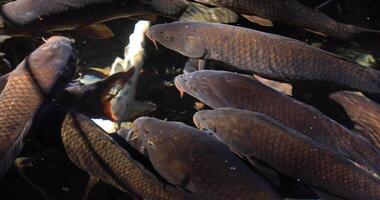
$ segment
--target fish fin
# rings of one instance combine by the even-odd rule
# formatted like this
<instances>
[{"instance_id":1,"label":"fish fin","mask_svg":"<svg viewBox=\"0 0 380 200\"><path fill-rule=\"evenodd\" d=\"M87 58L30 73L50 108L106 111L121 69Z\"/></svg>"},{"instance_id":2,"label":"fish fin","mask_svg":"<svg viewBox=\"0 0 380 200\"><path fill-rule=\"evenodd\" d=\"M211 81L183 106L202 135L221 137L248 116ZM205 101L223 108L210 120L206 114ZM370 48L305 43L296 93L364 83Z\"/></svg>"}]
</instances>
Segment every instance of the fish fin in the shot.
<instances>
[{"instance_id":1,"label":"fish fin","mask_svg":"<svg viewBox=\"0 0 380 200\"><path fill-rule=\"evenodd\" d=\"M306 28L305 30L307 31L315 34L318 35L325 37L328 37L328 35L324 33L316 31L309 29Z\"/></svg>"},{"instance_id":2,"label":"fish fin","mask_svg":"<svg viewBox=\"0 0 380 200\"><path fill-rule=\"evenodd\" d=\"M94 176L92 176L90 175L87 185L85 189L84 196L83 194L82 200L87 200L89 196L89 195L94 187L99 181L100 179Z\"/></svg>"},{"instance_id":3,"label":"fish fin","mask_svg":"<svg viewBox=\"0 0 380 200\"><path fill-rule=\"evenodd\" d=\"M289 96L292 96L292 92L293 88L291 84L287 83L280 82L264 78L257 75L254 75L254 76L256 79L257 80L263 84L277 91L285 94Z\"/></svg>"},{"instance_id":4,"label":"fish fin","mask_svg":"<svg viewBox=\"0 0 380 200\"><path fill-rule=\"evenodd\" d=\"M263 176L273 184L277 186L281 185L280 184L280 179L277 173L278 172L276 172L270 168L263 165L258 162L258 161L251 157L246 157L250 164L260 171Z\"/></svg>"},{"instance_id":5,"label":"fish fin","mask_svg":"<svg viewBox=\"0 0 380 200\"><path fill-rule=\"evenodd\" d=\"M181 16L178 21L204 21L216 23L235 23L238 21L239 17L236 13L226 8L221 7L217 7L211 8L202 4L192 2Z\"/></svg>"},{"instance_id":6,"label":"fish fin","mask_svg":"<svg viewBox=\"0 0 380 200\"><path fill-rule=\"evenodd\" d=\"M90 38L95 39L106 39L110 38L114 36L114 34L110 28L104 24L102 23L95 23L97 24L92 24L87 26L83 26L76 29L78 32Z\"/></svg>"},{"instance_id":7,"label":"fish fin","mask_svg":"<svg viewBox=\"0 0 380 200\"><path fill-rule=\"evenodd\" d=\"M323 3L322 3L315 8L315 10L320 11L320 9L326 6L336 0L327 0Z\"/></svg>"},{"instance_id":8,"label":"fish fin","mask_svg":"<svg viewBox=\"0 0 380 200\"><path fill-rule=\"evenodd\" d=\"M261 25L261 26L270 27L274 26L274 25L273 21L258 16L250 15L245 15L243 14L242 16L251 22Z\"/></svg>"},{"instance_id":9,"label":"fish fin","mask_svg":"<svg viewBox=\"0 0 380 200\"><path fill-rule=\"evenodd\" d=\"M312 191L318 196L322 199L325 200L343 200L343 198L335 196L335 195L327 193L328 192L323 191L313 187L311 187Z\"/></svg>"},{"instance_id":10,"label":"fish fin","mask_svg":"<svg viewBox=\"0 0 380 200\"><path fill-rule=\"evenodd\" d=\"M207 60L199 59L198 60L198 70L205 70L207 65Z\"/></svg>"}]
</instances>

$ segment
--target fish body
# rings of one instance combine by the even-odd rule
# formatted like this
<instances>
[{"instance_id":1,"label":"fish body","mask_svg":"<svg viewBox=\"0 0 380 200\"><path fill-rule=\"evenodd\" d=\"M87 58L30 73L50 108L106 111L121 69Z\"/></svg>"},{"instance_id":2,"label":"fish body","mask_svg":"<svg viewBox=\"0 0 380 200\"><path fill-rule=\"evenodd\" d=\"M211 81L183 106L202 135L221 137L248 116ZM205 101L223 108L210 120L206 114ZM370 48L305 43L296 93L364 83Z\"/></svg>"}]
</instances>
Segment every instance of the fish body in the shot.
<instances>
[{"instance_id":1,"label":"fish body","mask_svg":"<svg viewBox=\"0 0 380 200\"><path fill-rule=\"evenodd\" d=\"M67 115L63 123L61 135L65 149L71 161L80 168L86 171L91 175L99 178L122 191L127 192L137 199L184 199L177 194L173 194L168 191L166 186L162 183L140 163L132 157L130 152L121 147L105 132L87 117L70 110Z\"/></svg>"},{"instance_id":2,"label":"fish body","mask_svg":"<svg viewBox=\"0 0 380 200\"><path fill-rule=\"evenodd\" d=\"M266 182L252 171L221 143L214 138L182 123L176 122L167 122L152 118L141 117L133 122L133 131L142 142L141 144L144 146L155 169L167 180L175 185L193 193L196 199L279 199L278 195L273 190Z\"/></svg>"},{"instance_id":3,"label":"fish body","mask_svg":"<svg viewBox=\"0 0 380 200\"><path fill-rule=\"evenodd\" d=\"M332 152L327 149L314 140L304 135L285 126L265 115L249 111L227 108L220 108L222 109L199 111L194 116L194 122L199 129L207 130L232 149L247 158L254 158L262 161L278 171L329 193L345 199L380 199L380 179L354 165L349 161L339 155Z\"/></svg>"},{"instance_id":4,"label":"fish body","mask_svg":"<svg viewBox=\"0 0 380 200\"><path fill-rule=\"evenodd\" d=\"M348 158L374 171L379 171L379 151L366 140L356 135L349 130L328 117L316 109L312 107L276 91L260 83L253 78L229 72L213 71L202 70L202 71L180 75L175 78L175 84L178 89L191 95L213 108L217 108L230 107L262 113L278 121L286 126L306 135L331 149L336 152L343 155Z\"/></svg>"},{"instance_id":5,"label":"fish body","mask_svg":"<svg viewBox=\"0 0 380 200\"><path fill-rule=\"evenodd\" d=\"M316 10L310 8L302 4L296 0L269 0L265 1L259 0L195 0L197 2L225 7L242 14L258 16L271 20L282 22L307 29L323 33L339 39L348 39L354 37L363 32L371 32L379 34L377 30L371 30L339 22Z\"/></svg>"},{"instance_id":6,"label":"fish body","mask_svg":"<svg viewBox=\"0 0 380 200\"><path fill-rule=\"evenodd\" d=\"M89 30L83 27L115 19L127 17L135 15L142 15L153 13L148 7L143 7L137 2L133 0L124 1L116 0L53 0L18 0L16 1L10 2L1 6L1 11L0 22L1 26L0 31L1 34L16 36L24 36L45 31L66 30L81 28L84 33ZM107 32L109 30L105 30L98 26L99 35ZM102 37L100 35L95 37Z\"/></svg>"},{"instance_id":7,"label":"fish body","mask_svg":"<svg viewBox=\"0 0 380 200\"><path fill-rule=\"evenodd\" d=\"M111 102L113 98L116 98L117 93L121 90L126 83L130 80L134 73L133 67L132 69L126 72L119 72L112 75L100 81L94 83L83 85L75 85L65 88L65 102L68 106L77 110L89 116L94 117L105 117L109 119L114 119L111 109Z\"/></svg>"},{"instance_id":8,"label":"fish body","mask_svg":"<svg viewBox=\"0 0 380 200\"><path fill-rule=\"evenodd\" d=\"M196 58L210 60L219 61L232 67L252 73L270 79L293 83L320 84L326 84L353 89L375 94L380 94L380 77L379 72L370 69L366 69L357 64L338 56L316 48L299 41L293 39L240 27L228 25L202 22L175 22L175 23L155 25L148 30L147 35L151 39L160 43L166 47L191 58Z\"/></svg>"},{"instance_id":9,"label":"fish body","mask_svg":"<svg viewBox=\"0 0 380 200\"><path fill-rule=\"evenodd\" d=\"M39 47L21 62L8 76L8 80L3 90L0 95L0 177L13 165L13 161L22 148L22 141L28 132L32 124L33 119L38 110L49 97L52 92L61 92L52 90L56 87L60 80L67 78L66 83L70 80L73 75L75 70L73 49L71 46L72 42L68 39L63 37L52 37L44 44Z\"/></svg>"},{"instance_id":10,"label":"fish body","mask_svg":"<svg viewBox=\"0 0 380 200\"><path fill-rule=\"evenodd\" d=\"M370 141L378 148L380 149L380 121L379 123L380 115L380 105L367 98L362 94L358 92L351 92L345 91L343 92L337 92L330 95L330 98L334 100L338 103L343 107L350 118L355 124L355 129Z\"/></svg>"}]
</instances>

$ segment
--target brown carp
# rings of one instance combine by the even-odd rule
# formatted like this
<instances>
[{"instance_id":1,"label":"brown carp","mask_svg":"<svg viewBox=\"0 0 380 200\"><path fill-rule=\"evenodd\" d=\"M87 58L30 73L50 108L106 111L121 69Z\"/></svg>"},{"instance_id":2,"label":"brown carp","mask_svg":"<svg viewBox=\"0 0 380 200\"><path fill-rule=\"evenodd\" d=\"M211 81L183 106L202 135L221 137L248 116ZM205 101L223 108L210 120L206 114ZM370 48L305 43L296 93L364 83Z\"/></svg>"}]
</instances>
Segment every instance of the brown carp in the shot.
<instances>
[{"instance_id":1,"label":"brown carp","mask_svg":"<svg viewBox=\"0 0 380 200\"><path fill-rule=\"evenodd\" d=\"M342 92L337 92L330 95L330 98L334 100L338 103L343 107L350 118L355 124L355 129L365 137L373 144L380 149L380 105L367 98L362 94L358 92L351 92L346 91Z\"/></svg>"},{"instance_id":2,"label":"brown carp","mask_svg":"<svg viewBox=\"0 0 380 200\"><path fill-rule=\"evenodd\" d=\"M194 128L178 122L167 122L152 118L142 117L134 121L133 126L133 131L141 141L155 169L167 180L178 187L183 188L193 193L196 199L207 199L211 200L216 199L220 200L227 199L279 199L279 197L270 185L252 171L241 161L224 145L212 137Z\"/></svg>"},{"instance_id":3,"label":"brown carp","mask_svg":"<svg viewBox=\"0 0 380 200\"><path fill-rule=\"evenodd\" d=\"M10 167L22 148L23 139L29 131L36 113L45 101L47 101L52 93L59 93L63 91L63 86L70 80L74 73L75 67L73 48L71 47L72 41L63 37L52 37L28 56L18 65L16 69L9 73L7 82L3 90L0 95L0 176L2 176ZM61 91L53 91L55 87L60 87Z\"/></svg>"},{"instance_id":4,"label":"brown carp","mask_svg":"<svg viewBox=\"0 0 380 200\"><path fill-rule=\"evenodd\" d=\"M376 34L380 35L379 31L367 29L339 22L316 10L310 8L302 4L296 0L220 0L193 0L202 3L225 7L242 14L257 16L267 19L281 22L300 27L314 31L321 32L330 36L341 39L348 39L368 33Z\"/></svg>"},{"instance_id":5,"label":"brown carp","mask_svg":"<svg viewBox=\"0 0 380 200\"><path fill-rule=\"evenodd\" d=\"M136 0L63 0L17 0L1 6L0 17L0 33L13 36L22 36L40 33L44 31L65 30L76 29L80 32L92 38L105 38L112 37L113 33L108 27L100 23L115 19L139 15L151 14L152 10L142 5Z\"/></svg>"},{"instance_id":6,"label":"brown carp","mask_svg":"<svg viewBox=\"0 0 380 200\"><path fill-rule=\"evenodd\" d=\"M265 78L293 83L320 84L326 84L353 89L375 94L380 94L380 73L374 70L365 68L353 62L293 39L240 27L228 25L202 22L174 22L176 23L161 24L150 27L146 34L152 41L157 41L166 47L191 58L195 58L218 61L235 68L259 75Z\"/></svg>"},{"instance_id":7,"label":"brown carp","mask_svg":"<svg viewBox=\"0 0 380 200\"><path fill-rule=\"evenodd\" d=\"M174 188L168 191L168 187L157 178L137 160L135 160L131 153L120 146L105 132L87 117L73 111L69 111L63 123L61 135L65 149L71 161L91 175L99 178L122 191L127 192L137 199L174 199L185 199L185 194L182 198L182 192Z\"/></svg>"},{"instance_id":8,"label":"brown carp","mask_svg":"<svg viewBox=\"0 0 380 200\"><path fill-rule=\"evenodd\" d=\"M262 84L253 78L229 72L203 70L203 71L196 72L180 75L175 78L175 84L178 89L191 95L213 108L231 107L241 109L262 113L267 115L282 123L286 126L306 135L312 138L322 144L356 162L378 172L380 165L379 151L366 140L353 133L349 130L328 117L316 109L276 91Z\"/></svg>"},{"instance_id":9,"label":"brown carp","mask_svg":"<svg viewBox=\"0 0 380 200\"><path fill-rule=\"evenodd\" d=\"M329 193L345 199L380 199L380 179L365 171L357 167L348 160L338 154L332 152L314 140L294 130L284 126L266 115L249 111L227 108L220 108L222 109L199 111L195 114L193 119L198 128L206 130L214 135L222 142L228 146L234 151L249 159L257 159L264 162L278 171L302 182L304 182Z\"/></svg>"}]
</instances>

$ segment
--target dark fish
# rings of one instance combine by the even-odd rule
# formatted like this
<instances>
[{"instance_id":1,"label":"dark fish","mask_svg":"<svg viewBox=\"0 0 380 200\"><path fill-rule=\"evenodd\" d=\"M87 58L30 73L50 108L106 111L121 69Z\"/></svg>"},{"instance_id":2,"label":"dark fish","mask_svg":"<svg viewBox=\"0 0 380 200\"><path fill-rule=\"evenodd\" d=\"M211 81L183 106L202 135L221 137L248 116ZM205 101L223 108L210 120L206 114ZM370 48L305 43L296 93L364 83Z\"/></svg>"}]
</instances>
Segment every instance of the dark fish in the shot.
<instances>
[{"instance_id":1,"label":"dark fish","mask_svg":"<svg viewBox=\"0 0 380 200\"><path fill-rule=\"evenodd\" d=\"M164 14L171 15L178 15L185 11L188 7L190 3L186 0L140 0L143 2L150 5L152 7L156 10Z\"/></svg>"},{"instance_id":2,"label":"dark fish","mask_svg":"<svg viewBox=\"0 0 380 200\"><path fill-rule=\"evenodd\" d=\"M350 92L347 91L343 92L337 92L330 95L330 98L334 100L339 103L343 107L350 118L355 124L355 129L365 137L373 144L380 149L380 105L374 102L367 98L359 92Z\"/></svg>"},{"instance_id":3,"label":"dark fish","mask_svg":"<svg viewBox=\"0 0 380 200\"><path fill-rule=\"evenodd\" d=\"M282 22L314 31L321 32L330 36L342 39L348 39L356 36L362 33L367 33L380 34L380 32L338 22L324 14L316 10L310 8L300 3L296 0L221 0L194 0L203 3L226 7L239 13L244 14L258 16L271 20Z\"/></svg>"},{"instance_id":4,"label":"dark fish","mask_svg":"<svg viewBox=\"0 0 380 200\"><path fill-rule=\"evenodd\" d=\"M74 70L73 48L71 46L72 42L68 39L63 37L52 37L27 57L18 65L16 69L9 73L8 80L3 90L0 95L0 177L11 167L13 161L22 149L22 141L28 132L31 126L37 111L48 98L54 87L58 84L61 79L67 78L66 83L73 76ZM54 91L54 93L60 93L63 89L60 91Z\"/></svg>"},{"instance_id":5,"label":"dark fish","mask_svg":"<svg viewBox=\"0 0 380 200\"><path fill-rule=\"evenodd\" d=\"M280 199L273 189L267 183L252 171L241 161L229 151L227 147L213 138L197 130L182 123L176 122L167 122L152 118L142 117L134 121L133 126L133 130L146 150L153 165L158 172L167 180L178 187L184 188L194 194L197 199L216 199L220 200L225 199Z\"/></svg>"},{"instance_id":6,"label":"dark fish","mask_svg":"<svg viewBox=\"0 0 380 200\"><path fill-rule=\"evenodd\" d=\"M251 77L239 75L231 72L213 71L202 71L180 75L175 78L175 84L178 89L191 95L213 108L231 107L241 109L262 113L267 115L282 123L286 126L306 135L312 138L322 144L356 162L371 169L376 169L379 173L380 162L379 151L366 140L354 134L349 130L326 116L316 109L278 92L260 83Z\"/></svg>"},{"instance_id":7,"label":"dark fish","mask_svg":"<svg viewBox=\"0 0 380 200\"><path fill-rule=\"evenodd\" d=\"M118 93L123 87L125 83L129 81L132 76L134 72L134 68L131 68L131 70L124 72L120 72L112 75L101 81L95 83L83 85L77 85L71 86L65 89L65 102L69 107L74 108L78 111L92 117L105 117L112 120L117 120L112 112L111 107L111 100L116 97Z\"/></svg>"},{"instance_id":8,"label":"dark fish","mask_svg":"<svg viewBox=\"0 0 380 200\"><path fill-rule=\"evenodd\" d=\"M379 72L371 69L366 69L355 63L346 60L340 57L293 39L240 27L228 25L202 22L176 22L178 23L162 24L153 26L148 30L147 35L152 41L157 41L166 47L176 51L188 57L195 58L219 61L230 66L271 79L294 83L299 83L330 84L358 90L376 94L380 94L380 77Z\"/></svg>"},{"instance_id":9,"label":"dark fish","mask_svg":"<svg viewBox=\"0 0 380 200\"><path fill-rule=\"evenodd\" d=\"M173 187L170 193L167 186L162 183L137 160L127 151L121 147L105 132L87 117L71 111L66 116L65 120L62 126L62 130L61 135L65 149L71 161L84 170L93 176L97 177L119 189L132 195L137 199L185 199L179 195L183 193Z\"/></svg>"},{"instance_id":10,"label":"dark fish","mask_svg":"<svg viewBox=\"0 0 380 200\"><path fill-rule=\"evenodd\" d=\"M338 154L333 153L312 139L294 130L284 126L278 122L263 114L242 110L227 108L212 110L200 111L195 114L193 119L198 128L206 130L212 133L222 142L238 153L249 159L254 158L264 162L278 171L334 195L348 199L380 199L380 179L365 171L357 167L351 162L342 157Z\"/></svg>"},{"instance_id":11,"label":"dark fish","mask_svg":"<svg viewBox=\"0 0 380 200\"><path fill-rule=\"evenodd\" d=\"M143 6L138 1L130 0L44 0L17 0L1 6L0 21L1 26L0 31L1 34L17 36L29 35L46 31L76 29L80 32L94 38L105 38L113 36L112 31L106 26L100 23L110 20L138 15L150 14L153 12L148 8Z\"/></svg>"}]
</instances>

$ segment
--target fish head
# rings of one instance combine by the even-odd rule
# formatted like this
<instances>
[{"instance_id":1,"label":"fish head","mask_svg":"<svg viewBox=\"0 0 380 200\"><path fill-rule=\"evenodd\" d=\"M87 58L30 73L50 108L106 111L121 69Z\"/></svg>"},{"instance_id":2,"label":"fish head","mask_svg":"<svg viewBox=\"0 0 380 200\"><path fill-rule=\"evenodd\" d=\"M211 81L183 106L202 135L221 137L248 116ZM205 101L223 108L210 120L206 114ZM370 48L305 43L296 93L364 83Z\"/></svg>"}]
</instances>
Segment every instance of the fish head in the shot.
<instances>
[{"instance_id":1,"label":"fish head","mask_svg":"<svg viewBox=\"0 0 380 200\"><path fill-rule=\"evenodd\" d=\"M222 142L231 148L234 152L238 152L244 155L249 155L252 151L252 146L249 139L252 135L249 126L251 126L245 123L249 120L255 120L255 118L248 119L246 113L249 111L245 111L231 108L218 108L220 109L198 111L193 117L193 121L196 126L200 129L209 133L215 136L218 140Z\"/></svg>"},{"instance_id":2,"label":"fish head","mask_svg":"<svg viewBox=\"0 0 380 200\"><path fill-rule=\"evenodd\" d=\"M185 56L192 58L206 58L209 52L206 43L202 38L201 35L195 27L196 25L195 23L187 22L173 22L175 23L163 24L155 25L149 28L146 34L149 39L155 43L156 41L166 47L170 49L178 52Z\"/></svg>"},{"instance_id":3,"label":"fish head","mask_svg":"<svg viewBox=\"0 0 380 200\"><path fill-rule=\"evenodd\" d=\"M148 156L154 167L164 178L173 184L183 186L187 183L188 178L191 171L190 166L186 164L186 153L181 146L184 145L188 142L186 134L183 134L183 130L181 130L182 123L174 122L165 122L157 119L145 117L140 117L133 122L133 129L134 137L138 139L145 152Z\"/></svg>"},{"instance_id":4,"label":"fish head","mask_svg":"<svg viewBox=\"0 0 380 200\"><path fill-rule=\"evenodd\" d=\"M232 98L227 98L235 93L234 88L230 87L229 80L233 74L228 72L215 71L211 70L203 70L179 75L174 79L175 86L179 90L181 94L186 93L196 98L207 105L214 108L217 107L226 107L229 101L225 101Z\"/></svg>"}]
</instances>

